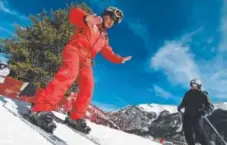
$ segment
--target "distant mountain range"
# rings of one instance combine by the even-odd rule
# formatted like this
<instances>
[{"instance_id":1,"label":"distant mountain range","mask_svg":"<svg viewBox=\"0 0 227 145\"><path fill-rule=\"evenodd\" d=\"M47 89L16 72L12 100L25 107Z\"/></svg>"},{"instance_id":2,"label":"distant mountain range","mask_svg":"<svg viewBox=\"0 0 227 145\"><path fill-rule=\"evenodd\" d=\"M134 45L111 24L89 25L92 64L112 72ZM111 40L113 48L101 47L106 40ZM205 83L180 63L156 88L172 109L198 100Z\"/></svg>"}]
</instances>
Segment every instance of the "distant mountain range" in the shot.
<instances>
[{"instance_id":1,"label":"distant mountain range","mask_svg":"<svg viewBox=\"0 0 227 145\"><path fill-rule=\"evenodd\" d=\"M155 138L163 138L176 144L182 144L184 141L184 136L182 130L182 126L181 117L177 110L177 106L170 105L152 104L142 104L134 106L128 106L124 108L115 111L109 112L105 112L92 105L90 107L90 111L97 112L94 110L98 109L99 111L98 116L96 112L96 117L99 118L98 124L101 124L108 125L108 126L141 136L154 139ZM222 103L214 104L214 112L210 115L208 117L211 122L216 128L225 138L226 141L227 139L227 102ZM218 145L221 145L220 139L218 137L212 129L204 119L205 123L205 130L209 133L209 138L213 141ZM109 124L106 122L111 122ZM95 120L92 121L96 122Z\"/></svg>"}]
</instances>

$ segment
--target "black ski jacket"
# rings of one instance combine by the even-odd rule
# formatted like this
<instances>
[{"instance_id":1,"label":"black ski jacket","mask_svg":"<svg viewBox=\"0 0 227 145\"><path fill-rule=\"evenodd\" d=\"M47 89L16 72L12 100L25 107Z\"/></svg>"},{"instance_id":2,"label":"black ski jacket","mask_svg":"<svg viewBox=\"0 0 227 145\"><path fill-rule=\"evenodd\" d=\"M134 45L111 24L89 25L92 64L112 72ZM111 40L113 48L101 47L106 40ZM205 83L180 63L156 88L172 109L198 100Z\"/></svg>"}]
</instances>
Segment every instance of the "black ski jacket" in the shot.
<instances>
[{"instance_id":1,"label":"black ski jacket","mask_svg":"<svg viewBox=\"0 0 227 145\"><path fill-rule=\"evenodd\" d=\"M191 116L198 117L205 114L204 113L205 111L207 114L206 110L208 110L210 108L211 104L208 99L208 97L205 93L200 90L196 90L190 89L192 90L187 91L181 103L178 108L178 110L185 108L185 114L187 114Z\"/></svg>"}]
</instances>

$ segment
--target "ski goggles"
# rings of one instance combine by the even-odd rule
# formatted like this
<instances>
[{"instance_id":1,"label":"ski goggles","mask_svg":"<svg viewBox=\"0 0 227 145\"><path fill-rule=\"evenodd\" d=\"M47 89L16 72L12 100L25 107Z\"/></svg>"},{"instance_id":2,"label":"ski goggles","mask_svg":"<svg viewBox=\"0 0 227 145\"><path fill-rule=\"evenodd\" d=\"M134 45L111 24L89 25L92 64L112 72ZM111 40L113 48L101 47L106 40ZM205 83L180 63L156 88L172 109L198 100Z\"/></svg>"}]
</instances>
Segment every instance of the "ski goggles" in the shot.
<instances>
[{"instance_id":1,"label":"ski goggles","mask_svg":"<svg viewBox=\"0 0 227 145\"><path fill-rule=\"evenodd\" d=\"M115 18L118 23L121 23L122 19L123 15L122 17L122 12L120 10L116 9L114 12L114 14Z\"/></svg>"},{"instance_id":2,"label":"ski goggles","mask_svg":"<svg viewBox=\"0 0 227 145\"><path fill-rule=\"evenodd\" d=\"M192 83L191 86L193 88L198 88L200 86L198 84L194 83Z\"/></svg>"},{"instance_id":3,"label":"ski goggles","mask_svg":"<svg viewBox=\"0 0 227 145\"><path fill-rule=\"evenodd\" d=\"M7 67L8 66L4 64L0 64L0 69L3 69Z\"/></svg>"},{"instance_id":4,"label":"ski goggles","mask_svg":"<svg viewBox=\"0 0 227 145\"><path fill-rule=\"evenodd\" d=\"M108 13L112 19L113 19L115 23L121 23L122 19L123 15L122 17L122 12L118 9L114 10L110 10L108 12L110 13Z\"/></svg>"}]
</instances>

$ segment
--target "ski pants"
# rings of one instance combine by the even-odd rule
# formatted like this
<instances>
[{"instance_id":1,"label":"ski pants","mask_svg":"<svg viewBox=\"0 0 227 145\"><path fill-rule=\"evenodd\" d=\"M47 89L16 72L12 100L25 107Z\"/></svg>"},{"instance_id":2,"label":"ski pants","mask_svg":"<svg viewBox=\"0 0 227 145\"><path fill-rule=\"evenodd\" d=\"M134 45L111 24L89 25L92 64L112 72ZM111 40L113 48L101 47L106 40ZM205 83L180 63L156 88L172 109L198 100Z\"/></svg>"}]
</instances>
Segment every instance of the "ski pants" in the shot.
<instances>
[{"instance_id":1,"label":"ski pants","mask_svg":"<svg viewBox=\"0 0 227 145\"><path fill-rule=\"evenodd\" d=\"M84 118L88 107L90 103L93 92L94 86L93 72L92 67L91 60L89 59L85 59L81 57L76 49L77 48L71 49L65 48L63 51L62 58L63 56L63 61L62 65L57 72L54 77L48 84L44 90L43 92L42 92L38 95L36 97L35 105L33 106L32 111L51 111L55 110L56 107L59 102L68 90L76 80L78 80L79 86L79 92L77 98L73 103L72 105L72 109L70 113L70 118L75 120L78 119Z\"/></svg>"},{"instance_id":2,"label":"ski pants","mask_svg":"<svg viewBox=\"0 0 227 145\"><path fill-rule=\"evenodd\" d=\"M194 133L195 135L195 136L198 142L202 145L210 145L210 143L208 139L207 135L203 128L203 119L200 117L190 117L184 114L183 121L183 129L186 141L188 145L195 145Z\"/></svg>"}]
</instances>

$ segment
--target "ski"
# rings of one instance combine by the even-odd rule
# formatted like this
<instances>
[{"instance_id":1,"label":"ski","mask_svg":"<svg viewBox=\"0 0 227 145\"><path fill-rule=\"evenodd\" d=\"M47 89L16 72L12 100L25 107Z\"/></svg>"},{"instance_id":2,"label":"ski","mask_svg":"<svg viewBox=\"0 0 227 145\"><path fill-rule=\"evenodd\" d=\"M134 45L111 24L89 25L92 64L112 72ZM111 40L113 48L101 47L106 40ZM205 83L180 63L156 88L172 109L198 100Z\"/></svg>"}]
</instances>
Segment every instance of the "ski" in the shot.
<instances>
[{"instance_id":1,"label":"ski","mask_svg":"<svg viewBox=\"0 0 227 145\"><path fill-rule=\"evenodd\" d=\"M27 114L24 114L16 113L11 110L4 105L3 106L7 111L11 113L15 116L17 117L22 121L32 128L36 131L48 141L54 145L67 145L67 143L52 133L49 133L45 131L39 127L30 122L27 116L25 115Z\"/></svg>"},{"instance_id":2,"label":"ski","mask_svg":"<svg viewBox=\"0 0 227 145\"><path fill-rule=\"evenodd\" d=\"M97 145L102 145L97 141L98 139L89 134L86 134L76 130L70 126L66 123L65 122L65 121L58 117L59 116L53 115L54 118L53 119L57 122L67 126L69 128L74 132L82 136L83 137L84 137L92 142Z\"/></svg>"}]
</instances>

